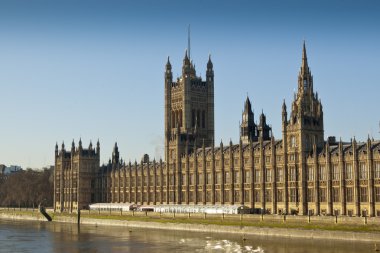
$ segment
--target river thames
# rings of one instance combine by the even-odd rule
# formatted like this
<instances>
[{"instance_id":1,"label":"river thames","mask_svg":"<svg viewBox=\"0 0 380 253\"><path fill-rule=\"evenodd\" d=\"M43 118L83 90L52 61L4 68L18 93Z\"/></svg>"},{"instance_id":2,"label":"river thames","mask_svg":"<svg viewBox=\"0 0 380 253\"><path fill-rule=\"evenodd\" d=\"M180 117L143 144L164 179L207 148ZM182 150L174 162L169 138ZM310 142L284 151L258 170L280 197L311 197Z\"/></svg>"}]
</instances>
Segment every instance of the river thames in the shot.
<instances>
[{"instance_id":1,"label":"river thames","mask_svg":"<svg viewBox=\"0 0 380 253\"><path fill-rule=\"evenodd\" d=\"M374 243L346 242L328 240L303 240L293 239L271 238L225 234L213 234L143 229L131 229L124 227L112 227L88 225L83 225L79 228L74 224L27 221L12 221L0 220L0 252L63 252L67 253L80 252L166 252L263 252L267 253L274 252L278 253L317 252L329 253L374 252Z\"/></svg>"}]
</instances>

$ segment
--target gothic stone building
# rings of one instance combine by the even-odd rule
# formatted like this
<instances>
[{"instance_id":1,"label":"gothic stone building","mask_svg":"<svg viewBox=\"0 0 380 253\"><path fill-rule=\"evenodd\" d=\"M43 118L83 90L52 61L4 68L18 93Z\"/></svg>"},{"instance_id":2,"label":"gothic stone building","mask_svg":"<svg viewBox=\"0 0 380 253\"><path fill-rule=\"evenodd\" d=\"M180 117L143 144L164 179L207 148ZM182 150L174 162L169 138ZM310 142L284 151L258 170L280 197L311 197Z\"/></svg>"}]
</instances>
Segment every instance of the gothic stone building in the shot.
<instances>
[{"instance_id":1,"label":"gothic stone building","mask_svg":"<svg viewBox=\"0 0 380 253\"><path fill-rule=\"evenodd\" d=\"M250 100L246 99L240 128L241 136L238 144L230 142L226 145L222 142L217 146L214 145L214 73L211 59L207 62L206 81L196 75L195 68L187 53L184 58L181 77L174 81L169 58L166 65L165 76L165 161L150 161L146 154L140 163L127 164L120 159L117 143L114 148L112 158L107 165L99 166L99 142L95 150L90 143L89 149L83 149L80 141L77 149L73 143L71 151L66 151L63 144L60 151L56 145L55 160L55 210L74 212L79 208L87 208L90 203L134 203L144 205L169 204L230 205L234 204L247 206L257 211L275 214L289 213L305 215L360 215L380 216L380 142L369 139L365 142L358 142L354 139L349 142L338 141L331 136L325 140L322 103L314 91L313 80L308 64L305 46L304 44L301 67L298 78L298 90L288 111L285 101L282 107L282 139L275 139L263 113L259 117L259 123L255 123Z\"/></svg>"}]
</instances>

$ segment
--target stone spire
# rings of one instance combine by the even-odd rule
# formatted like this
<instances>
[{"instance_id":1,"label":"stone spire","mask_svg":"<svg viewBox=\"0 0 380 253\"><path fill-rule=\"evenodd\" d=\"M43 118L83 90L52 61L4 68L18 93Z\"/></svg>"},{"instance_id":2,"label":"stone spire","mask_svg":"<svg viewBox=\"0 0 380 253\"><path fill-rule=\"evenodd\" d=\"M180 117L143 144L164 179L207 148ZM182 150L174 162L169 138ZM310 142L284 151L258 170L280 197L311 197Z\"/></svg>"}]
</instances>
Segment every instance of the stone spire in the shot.
<instances>
[{"instance_id":1,"label":"stone spire","mask_svg":"<svg viewBox=\"0 0 380 253\"><path fill-rule=\"evenodd\" d=\"M56 141L55 150L55 155L58 156L58 144Z\"/></svg>"},{"instance_id":2,"label":"stone spire","mask_svg":"<svg viewBox=\"0 0 380 253\"><path fill-rule=\"evenodd\" d=\"M250 139L251 140L256 141L258 136L257 135L257 127L255 123L254 122L254 115L252 109L250 100L248 96L247 97L244 106L244 110L242 114L242 122L240 125L240 134L241 134L240 138L244 144L248 144Z\"/></svg>"},{"instance_id":3,"label":"stone spire","mask_svg":"<svg viewBox=\"0 0 380 253\"><path fill-rule=\"evenodd\" d=\"M100 150L100 145L99 138L97 142L96 152L99 156Z\"/></svg>"},{"instance_id":4,"label":"stone spire","mask_svg":"<svg viewBox=\"0 0 380 253\"><path fill-rule=\"evenodd\" d=\"M115 143L112 155L112 163L115 164L119 163L119 153L117 143L116 141Z\"/></svg>"},{"instance_id":5,"label":"stone spire","mask_svg":"<svg viewBox=\"0 0 380 253\"><path fill-rule=\"evenodd\" d=\"M305 40L303 43L302 59L302 63L301 67L302 73L306 73L305 74L309 72L308 64L307 60L307 56L306 49Z\"/></svg>"},{"instance_id":6,"label":"stone spire","mask_svg":"<svg viewBox=\"0 0 380 253\"><path fill-rule=\"evenodd\" d=\"M170 57L169 56L167 57L166 70L167 70L171 71L172 67L170 61Z\"/></svg>"},{"instance_id":7,"label":"stone spire","mask_svg":"<svg viewBox=\"0 0 380 253\"><path fill-rule=\"evenodd\" d=\"M211 54L209 54L209 57L207 65L207 69L210 70L208 69L213 69L213 64L211 60Z\"/></svg>"},{"instance_id":8,"label":"stone spire","mask_svg":"<svg viewBox=\"0 0 380 253\"><path fill-rule=\"evenodd\" d=\"M252 112L251 103L249 97L247 96L244 107L244 113L247 113Z\"/></svg>"}]
</instances>

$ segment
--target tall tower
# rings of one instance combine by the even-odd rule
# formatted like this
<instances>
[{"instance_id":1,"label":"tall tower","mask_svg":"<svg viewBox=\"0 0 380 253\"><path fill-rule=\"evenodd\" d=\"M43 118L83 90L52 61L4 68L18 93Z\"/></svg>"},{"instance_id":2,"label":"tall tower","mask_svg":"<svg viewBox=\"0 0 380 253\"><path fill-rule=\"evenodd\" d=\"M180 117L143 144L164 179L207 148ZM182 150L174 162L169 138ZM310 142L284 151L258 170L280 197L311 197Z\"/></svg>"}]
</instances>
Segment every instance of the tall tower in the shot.
<instances>
[{"instance_id":1,"label":"tall tower","mask_svg":"<svg viewBox=\"0 0 380 253\"><path fill-rule=\"evenodd\" d=\"M206 79L204 82L201 77L196 74L195 66L190 59L186 49L182 67L182 75L175 81L173 81L172 69L169 57L167 61L165 73L165 160L169 161L183 155L186 141L187 139L190 147L194 147L193 143L197 143L196 147L200 147L204 140L205 146L212 146L214 138L214 79L213 64L209 55L206 71Z\"/></svg>"},{"instance_id":2,"label":"tall tower","mask_svg":"<svg viewBox=\"0 0 380 253\"><path fill-rule=\"evenodd\" d=\"M313 77L309 68L307 58L305 42L303 43L302 63L298 78L298 92L295 94L291 109L289 121L286 121L286 104L283 105L283 124L285 124L287 128L288 142L291 148L297 147L301 152L308 153L313 150L313 143L315 143L318 148L323 148L324 144L324 136L323 113L322 105L317 93L314 93L313 88Z\"/></svg>"},{"instance_id":3,"label":"tall tower","mask_svg":"<svg viewBox=\"0 0 380 253\"><path fill-rule=\"evenodd\" d=\"M298 77L298 90L294 97L289 120L287 120L287 110L285 101L282 108L283 138L283 144L287 155L286 169L288 174L289 188L290 202L292 202L288 208L297 210L301 214L306 215L308 210L307 193L307 177L306 158L312 151L316 152L324 147L324 134L322 102L318 99L318 95L313 92L313 78L308 65L305 42L303 45L301 68Z\"/></svg>"}]
</instances>

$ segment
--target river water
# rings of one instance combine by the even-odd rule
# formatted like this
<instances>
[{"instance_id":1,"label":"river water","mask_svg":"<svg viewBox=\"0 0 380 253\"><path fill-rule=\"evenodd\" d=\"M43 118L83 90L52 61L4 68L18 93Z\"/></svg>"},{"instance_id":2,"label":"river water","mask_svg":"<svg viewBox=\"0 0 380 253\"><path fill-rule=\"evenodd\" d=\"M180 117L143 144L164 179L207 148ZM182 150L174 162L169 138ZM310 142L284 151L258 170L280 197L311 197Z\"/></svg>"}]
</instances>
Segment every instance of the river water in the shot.
<instances>
[{"instance_id":1,"label":"river water","mask_svg":"<svg viewBox=\"0 0 380 253\"><path fill-rule=\"evenodd\" d=\"M142 229L129 229L125 227L112 227L89 225L83 225L79 228L74 224L27 221L10 221L0 220L0 252L62 252L66 253L81 252L104 252L108 253L115 252L163 252L167 253L180 252L245 252L268 253L272 252L285 253L312 253L320 252L327 253L374 252L374 243L346 242L327 240L310 240L288 239L271 238L252 236L246 236L214 233L215 234Z\"/></svg>"}]
</instances>

